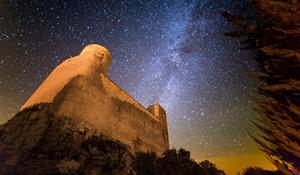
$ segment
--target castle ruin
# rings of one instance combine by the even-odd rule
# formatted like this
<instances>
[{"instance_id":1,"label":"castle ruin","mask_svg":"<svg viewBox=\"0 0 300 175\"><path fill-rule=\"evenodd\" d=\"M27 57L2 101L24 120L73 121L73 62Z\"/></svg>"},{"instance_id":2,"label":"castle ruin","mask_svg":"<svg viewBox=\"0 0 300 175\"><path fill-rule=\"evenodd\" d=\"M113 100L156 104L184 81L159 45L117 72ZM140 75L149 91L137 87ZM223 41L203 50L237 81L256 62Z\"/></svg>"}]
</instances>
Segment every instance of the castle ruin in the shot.
<instances>
[{"instance_id":1,"label":"castle ruin","mask_svg":"<svg viewBox=\"0 0 300 175\"><path fill-rule=\"evenodd\" d=\"M56 116L66 118L70 118L80 123L84 123L92 127L97 132L128 145L130 152L145 151L153 151L159 154L163 153L169 146L166 112L158 103L150 106L146 109L111 80L107 76L112 58L108 50L100 45L93 44L85 47L79 55L68 59L58 66L53 71L21 108L20 111L37 104L46 103L51 105Z\"/></svg>"}]
</instances>

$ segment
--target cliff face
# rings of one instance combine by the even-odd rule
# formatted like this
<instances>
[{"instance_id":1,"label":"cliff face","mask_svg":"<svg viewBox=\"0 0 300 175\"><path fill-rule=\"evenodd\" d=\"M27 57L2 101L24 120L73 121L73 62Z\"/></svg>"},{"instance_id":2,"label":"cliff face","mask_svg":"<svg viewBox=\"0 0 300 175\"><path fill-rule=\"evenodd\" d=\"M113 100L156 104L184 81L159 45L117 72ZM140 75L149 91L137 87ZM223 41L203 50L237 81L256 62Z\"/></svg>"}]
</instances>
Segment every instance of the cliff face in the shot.
<instances>
[{"instance_id":1,"label":"cliff face","mask_svg":"<svg viewBox=\"0 0 300 175\"><path fill-rule=\"evenodd\" d=\"M86 124L76 122L70 118L58 117L55 113L51 104L41 104L28 108L19 113L12 119L0 128L0 175L19 174L28 174L32 175L39 174L125 174L134 174L133 163L133 156L128 150L127 146L117 141L98 134L92 127Z\"/></svg>"}]
</instances>

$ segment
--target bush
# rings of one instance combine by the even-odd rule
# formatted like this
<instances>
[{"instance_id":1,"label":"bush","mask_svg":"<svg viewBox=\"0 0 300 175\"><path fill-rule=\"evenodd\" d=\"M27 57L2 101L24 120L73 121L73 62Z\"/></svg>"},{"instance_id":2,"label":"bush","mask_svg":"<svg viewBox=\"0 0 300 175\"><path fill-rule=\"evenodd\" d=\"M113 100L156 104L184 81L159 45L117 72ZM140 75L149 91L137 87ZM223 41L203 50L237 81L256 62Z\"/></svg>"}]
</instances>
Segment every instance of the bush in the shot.
<instances>
[{"instance_id":1,"label":"bush","mask_svg":"<svg viewBox=\"0 0 300 175\"><path fill-rule=\"evenodd\" d=\"M245 169L242 174L243 175L284 175L280 172L278 171L273 171L265 170L259 167L250 167L246 169Z\"/></svg>"},{"instance_id":2,"label":"bush","mask_svg":"<svg viewBox=\"0 0 300 175\"><path fill-rule=\"evenodd\" d=\"M224 171L216 169L216 166L207 160L200 163L199 164L192 160L190 156L190 152L183 149L175 150L177 149L170 149L165 152L161 157L157 157L155 153L137 153L136 158L136 165L137 175L225 175Z\"/></svg>"}]
</instances>

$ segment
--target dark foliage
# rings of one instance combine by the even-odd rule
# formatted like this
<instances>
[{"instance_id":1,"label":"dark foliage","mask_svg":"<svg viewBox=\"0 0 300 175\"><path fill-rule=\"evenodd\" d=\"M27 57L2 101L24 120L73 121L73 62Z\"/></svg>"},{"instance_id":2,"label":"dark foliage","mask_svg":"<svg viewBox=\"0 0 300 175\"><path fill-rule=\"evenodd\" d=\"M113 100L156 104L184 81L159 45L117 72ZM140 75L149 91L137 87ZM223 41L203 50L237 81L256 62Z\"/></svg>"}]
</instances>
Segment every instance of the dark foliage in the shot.
<instances>
[{"instance_id":1,"label":"dark foliage","mask_svg":"<svg viewBox=\"0 0 300 175\"><path fill-rule=\"evenodd\" d=\"M134 174L133 172L129 172L123 171L127 169L131 171L132 164L129 164L134 158L128 151L126 147L122 143L112 140L106 139L101 136L93 136L81 144L81 157L85 156L84 158L85 160L84 165L80 174L93 174L93 172L97 172L101 174L120 174L118 173ZM94 170L97 166L96 171Z\"/></svg>"},{"instance_id":2,"label":"dark foliage","mask_svg":"<svg viewBox=\"0 0 300 175\"><path fill-rule=\"evenodd\" d=\"M157 158L156 154L154 152L146 153L145 153L140 152L136 154L136 168L138 173L136 174L143 175L154 175L155 173L156 164Z\"/></svg>"},{"instance_id":3,"label":"dark foliage","mask_svg":"<svg viewBox=\"0 0 300 175\"><path fill-rule=\"evenodd\" d=\"M255 54L255 58L261 66L259 77L262 82L257 92L265 96L258 101L257 110L260 116L255 122L256 126L262 131L260 137L253 137L256 142L260 144L262 150L267 154L274 164L280 170L286 174L300 174L300 0L287 0L283 1L277 0L252 0L253 16L251 21L243 16L235 16L223 11L222 15L232 24L236 27L236 31L226 33L227 36L238 37L242 39L246 49L251 49Z\"/></svg>"},{"instance_id":4,"label":"dark foliage","mask_svg":"<svg viewBox=\"0 0 300 175\"><path fill-rule=\"evenodd\" d=\"M137 175L225 175L224 171L217 169L215 165L206 160L200 163L199 164L192 160L190 156L190 152L183 149L175 150L177 149L172 149L166 151L161 157L157 157L154 153L138 153L136 156L136 163Z\"/></svg>"},{"instance_id":5,"label":"dark foliage","mask_svg":"<svg viewBox=\"0 0 300 175\"><path fill-rule=\"evenodd\" d=\"M261 168L257 167L250 167L246 169L245 169L242 174L243 175L282 175L284 174L279 171L273 171L265 170Z\"/></svg>"}]
</instances>

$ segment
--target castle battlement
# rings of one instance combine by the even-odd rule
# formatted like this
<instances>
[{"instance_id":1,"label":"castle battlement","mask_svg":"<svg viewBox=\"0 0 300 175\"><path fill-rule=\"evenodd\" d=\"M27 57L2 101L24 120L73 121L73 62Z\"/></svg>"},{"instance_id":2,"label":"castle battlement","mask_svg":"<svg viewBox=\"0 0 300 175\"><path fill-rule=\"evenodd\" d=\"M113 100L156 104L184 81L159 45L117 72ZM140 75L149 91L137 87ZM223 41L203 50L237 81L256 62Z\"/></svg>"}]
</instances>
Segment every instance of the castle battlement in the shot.
<instances>
[{"instance_id":1,"label":"castle battlement","mask_svg":"<svg viewBox=\"0 0 300 175\"><path fill-rule=\"evenodd\" d=\"M120 141L128 146L132 152L141 151L154 151L161 155L169 147L166 111L158 104L152 105L146 109L111 80L107 76L112 58L108 50L100 45L93 44L85 47L79 55L68 59L55 68L52 72L21 108L20 111L31 106L42 103L48 103L52 105L57 117L71 118L79 123L82 122L89 125L99 133Z\"/></svg>"}]
</instances>

